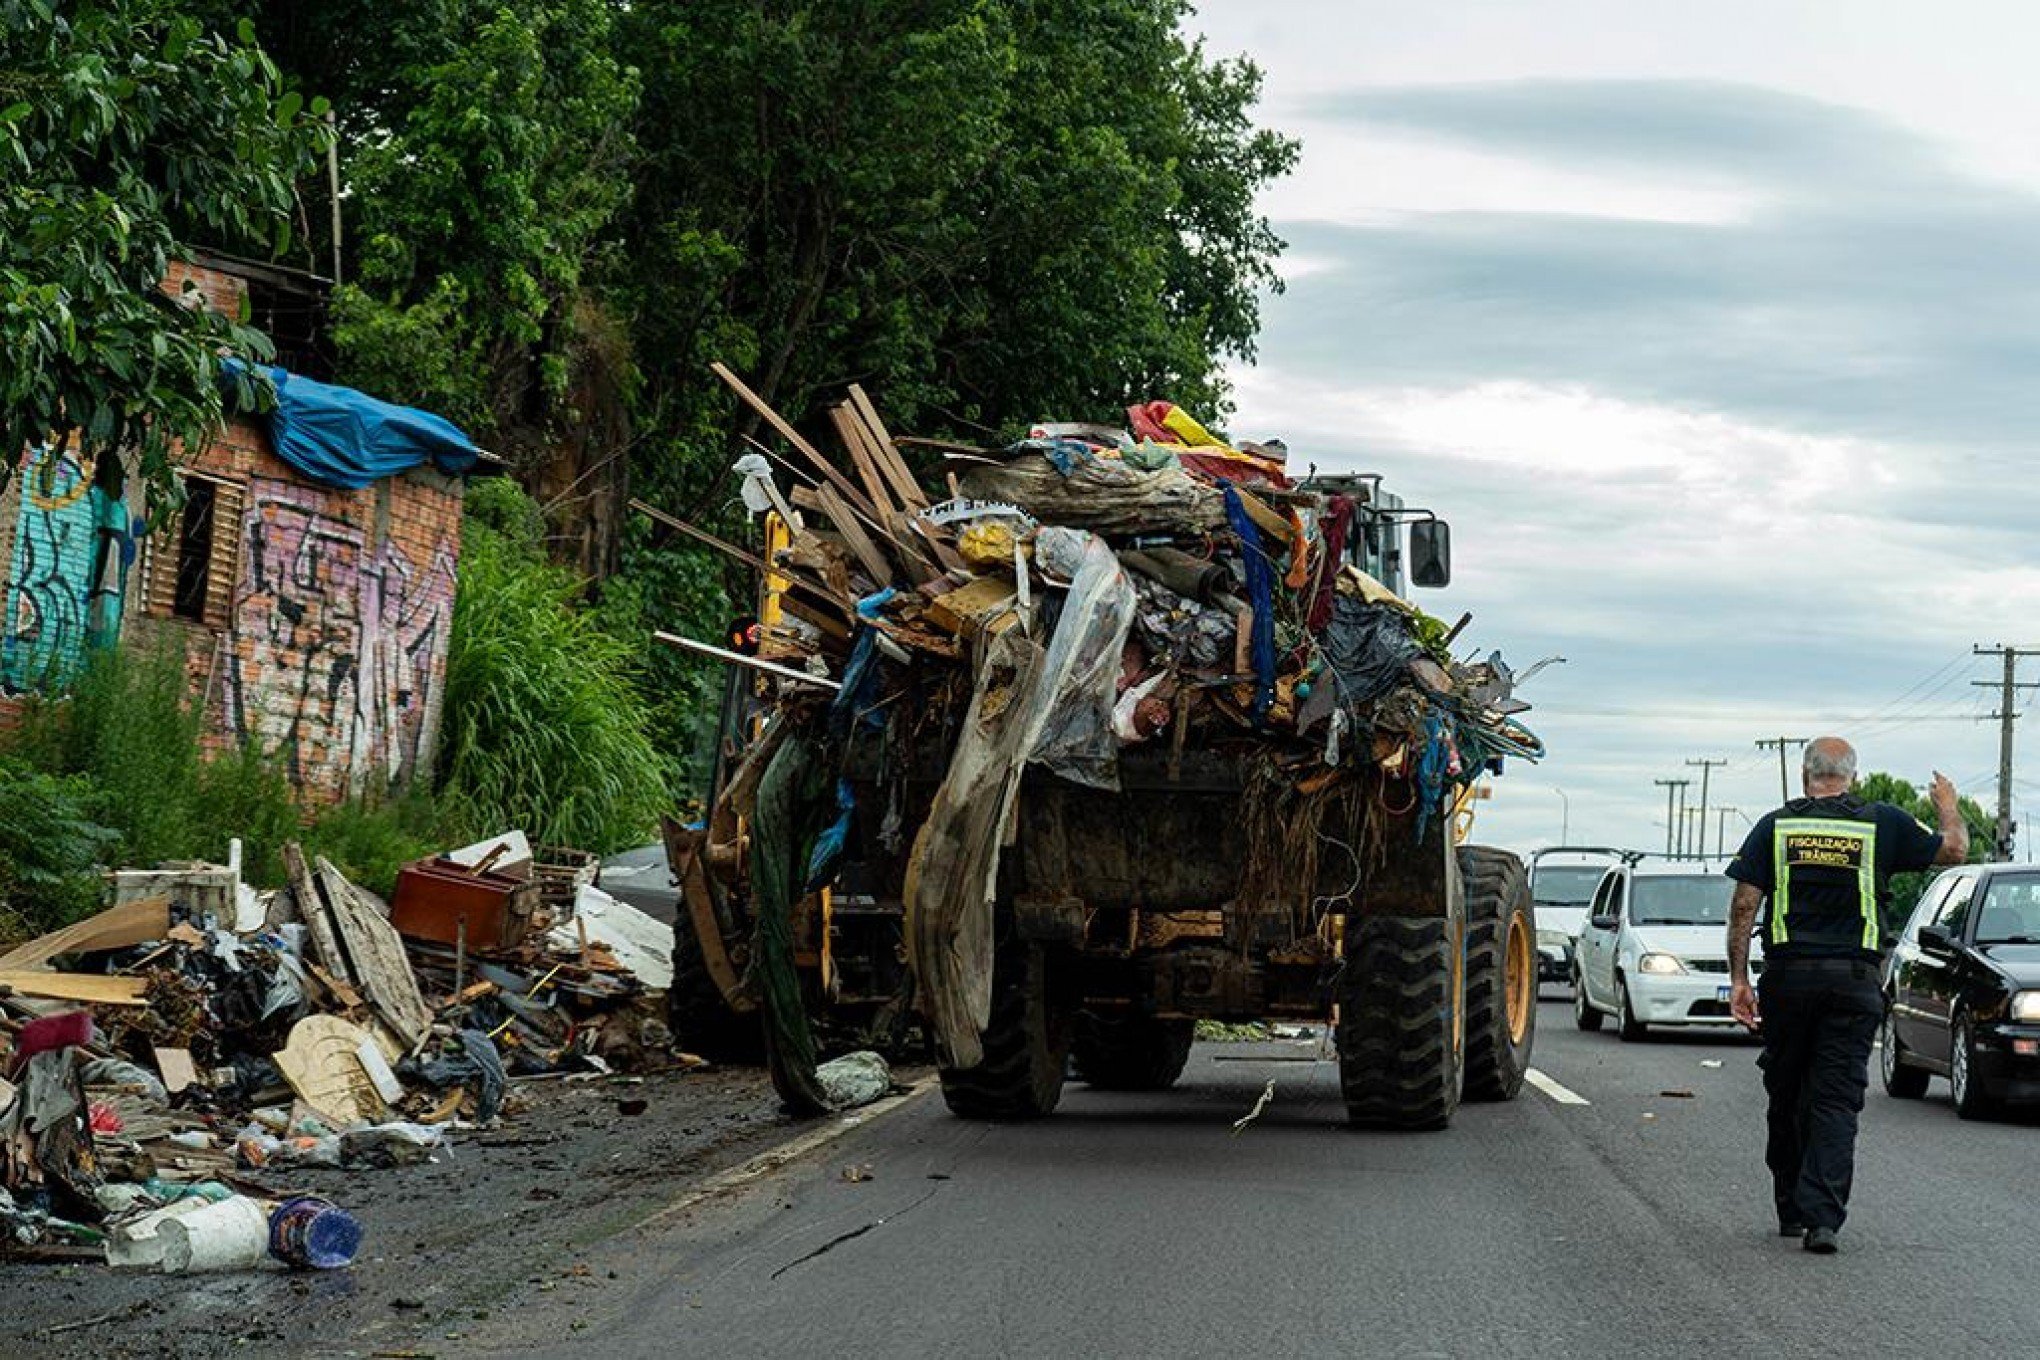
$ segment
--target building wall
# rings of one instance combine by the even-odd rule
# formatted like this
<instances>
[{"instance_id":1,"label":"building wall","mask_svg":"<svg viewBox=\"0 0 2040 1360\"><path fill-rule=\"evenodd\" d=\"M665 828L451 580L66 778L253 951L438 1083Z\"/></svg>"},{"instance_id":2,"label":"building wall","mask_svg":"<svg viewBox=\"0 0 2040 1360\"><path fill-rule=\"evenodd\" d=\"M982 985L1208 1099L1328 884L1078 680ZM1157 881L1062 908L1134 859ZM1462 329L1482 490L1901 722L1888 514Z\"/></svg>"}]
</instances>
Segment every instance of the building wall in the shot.
<instances>
[{"instance_id":1,"label":"building wall","mask_svg":"<svg viewBox=\"0 0 2040 1360\"><path fill-rule=\"evenodd\" d=\"M203 453L180 456L180 475L213 483L212 579L198 619L176 612L179 515L165 512L141 539L123 594L101 592L99 620L133 646L169 641L183 649L193 697L207 711L207 741L217 750L252 743L283 762L298 788L316 804L399 783L429 770L437 742L460 542L463 483L423 467L354 492L314 485L276 457L260 427L237 419ZM55 652L81 659L92 624L93 504L89 470L72 461L56 473L54 494L39 493L33 450L0 490L0 561L9 564L0 592L8 623L0 636L0 690L39 688L40 672L15 682L8 646L25 667ZM165 288L176 294L189 276L211 307L237 306L237 280L177 264ZM137 488L126 506L98 507L109 523L123 523L141 499ZM18 569L27 552L35 570Z\"/></svg>"},{"instance_id":2,"label":"building wall","mask_svg":"<svg viewBox=\"0 0 2040 1360\"><path fill-rule=\"evenodd\" d=\"M120 618L123 550L132 553L123 504L94 485L91 464L75 455L44 446L25 451L15 465L0 469L0 628L0 692L36 688L49 678L61 683L82 663L89 642L110 638Z\"/></svg>"}]
</instances>

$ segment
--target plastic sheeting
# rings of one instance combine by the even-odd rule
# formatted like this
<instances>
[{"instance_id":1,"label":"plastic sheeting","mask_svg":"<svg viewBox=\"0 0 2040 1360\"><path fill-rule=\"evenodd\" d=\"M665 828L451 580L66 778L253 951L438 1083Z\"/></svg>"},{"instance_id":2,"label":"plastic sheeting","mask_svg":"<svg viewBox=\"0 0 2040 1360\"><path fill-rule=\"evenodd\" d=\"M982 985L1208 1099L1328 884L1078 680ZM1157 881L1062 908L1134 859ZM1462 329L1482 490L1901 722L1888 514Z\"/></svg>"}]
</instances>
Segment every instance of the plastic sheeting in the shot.
<instances>
[{"instance_id":1,"label":"plastic sheeting","mask_svg":"<svg viewBox=\"0 0 2040 1360\"><path fill-rule=\"evenodd\" d=\"M1073 459L1066 475L1041 453L1027 453L995 466L975 465L959 479L962 493L970 498L1011 502L1046 523L1116 535L1144 533L1199 533L1221 527L1225 522L1224 506L1218 490L1172 468L1147 473L1120 461L1089 456Z\"/></svg>"},{"instance_id":2,"label":"plastic sheeting","mask_svg":"<svg viewBox=\"0 0 2040 1360\"><path fill-rule=\"evenodd\" d=\"M359 489L428 462L449 475L463 475L472 469L480 452L462 430L438 415L376 399L353 389L316 381L274 366L265 370L275 389L275 408L256 417L265 424L277 455L312 481L336 488ZM235 359L224 363L230 377L243 366Z\"/></svg>"},{"instance_id":3,"label":"plastic sheeting","mask_svg":"<svg viewBox=\"0 0 2040 1360\"><path fill-rule=\"evenodd\" d=\"M1117 743L1112 724L1122 655L1135 612L1136 593L1112 550L1097 536L1054 526L1040 530L1035 543L1036 561L1049 573L1072 581L1043 666L1055 686L1054 700L1030 755L1030 760L1071 781L1111 791L1118 790Z\"/></svg>"}]
</instances>

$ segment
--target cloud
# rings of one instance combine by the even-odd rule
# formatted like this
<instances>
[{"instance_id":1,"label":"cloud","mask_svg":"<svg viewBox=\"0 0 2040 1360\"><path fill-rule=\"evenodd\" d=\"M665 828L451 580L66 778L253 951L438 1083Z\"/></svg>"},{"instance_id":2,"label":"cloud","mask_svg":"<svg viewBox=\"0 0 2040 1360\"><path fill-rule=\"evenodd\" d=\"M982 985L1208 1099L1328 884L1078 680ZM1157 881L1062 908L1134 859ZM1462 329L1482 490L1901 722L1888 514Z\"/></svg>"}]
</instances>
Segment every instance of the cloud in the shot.
<instances>
[{"instance_id":1,"label":"cloud","mask_svg":"<svg viewBox=\"0 0 2040 1360\"><path fill-rule=\"evenodd\" d=\"M1497 378L1586 387L1634 401L1730 413L1765 424L1984 451L2026 450L2040 420L2040 258L2040 197L1971 178L1927 140L1869 114L1770 90L1712 82L1532 82L1358 91L1313 101L1316 117L1547 167L1633 172L1685 192L1738 194L1743 210L1706 221L1525 211L1396 209L1364 222L1283 221L1279 228L1312 263L1311 284L1269 310L1263 352L1318 375L1362 375L1371 383L1438 384Z\"/></svg>"}]
</instances>

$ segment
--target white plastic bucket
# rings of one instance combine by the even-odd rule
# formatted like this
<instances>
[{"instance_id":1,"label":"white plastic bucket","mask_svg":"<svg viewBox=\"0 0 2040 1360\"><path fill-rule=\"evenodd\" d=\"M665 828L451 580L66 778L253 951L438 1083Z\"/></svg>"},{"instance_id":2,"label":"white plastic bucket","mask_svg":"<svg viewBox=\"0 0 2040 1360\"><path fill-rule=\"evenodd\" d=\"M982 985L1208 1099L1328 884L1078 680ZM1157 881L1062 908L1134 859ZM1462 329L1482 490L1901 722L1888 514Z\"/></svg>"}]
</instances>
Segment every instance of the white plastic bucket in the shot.
<instances>
[{"instance_id":1,"label":"white plastic bucket","mask_svg":"<svg viewBox=\"0 0 2040 1360\"><path fill-rule=\"evenodd\" d=\"M163 1222L156 1233L163 1242L162 1268L167 1274L254 1269L263 1266L268 1258L268 1212L262 1204L245 1196L237 1196Z\"/></svg>"}]
</instances>

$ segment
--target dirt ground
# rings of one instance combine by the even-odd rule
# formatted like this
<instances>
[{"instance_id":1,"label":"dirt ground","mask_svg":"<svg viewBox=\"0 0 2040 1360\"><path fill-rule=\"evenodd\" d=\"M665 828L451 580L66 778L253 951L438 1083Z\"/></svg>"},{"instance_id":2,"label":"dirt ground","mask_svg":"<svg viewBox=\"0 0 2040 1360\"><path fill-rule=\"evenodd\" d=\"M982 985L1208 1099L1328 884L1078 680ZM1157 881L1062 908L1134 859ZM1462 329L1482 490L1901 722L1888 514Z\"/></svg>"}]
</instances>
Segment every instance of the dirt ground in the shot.
<instances>
[{"instance_id":1,"label":"dirt ground","mask_svg":"<svg viewBox=\"0 0 2040 1360\"><path fill-rule=\"evenodd\" d=\"M0 1355L116 1358L430 1353L433 1343L457 1338L509 1298L550 1290L601 1288L603 1273L579 1262L589 1249L670 1204L698 1180L808 1128L782 1117L763 1072L747 1068L519 1084L525 1105L492 1131L455 1132L432 1164L358 1172L300 1170L262 1178L276 1191L321 1193L356 1215L365 1227L361 1254L349 1270L170 1276L115 1271L101 1264L0 1264Z\"/></svg>"}]
</instances>

